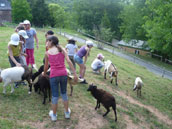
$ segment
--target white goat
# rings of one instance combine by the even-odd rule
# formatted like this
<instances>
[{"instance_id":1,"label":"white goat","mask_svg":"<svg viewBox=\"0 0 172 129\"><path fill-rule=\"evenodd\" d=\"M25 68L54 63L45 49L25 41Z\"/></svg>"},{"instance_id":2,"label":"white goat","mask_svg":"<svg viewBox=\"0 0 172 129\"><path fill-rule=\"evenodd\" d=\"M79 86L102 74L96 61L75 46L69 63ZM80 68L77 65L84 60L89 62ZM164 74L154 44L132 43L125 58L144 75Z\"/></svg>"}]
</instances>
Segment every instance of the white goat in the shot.
<instances>
[{"instance_id":1,"label":"white goat","mask_svg":"<svg viewBox=\"0 0 172 129\"><path fill-rule=\"evenodd\" d=\"M111 84L113 81L113 77L115 77L116 79L116 85L118 85L117 80L118 71L117 70L116 66L109 60L108 60L103 63L105 63L104 70L104 79L106 79L106 72L108 72L111 80Z\"/></svg>"},{"instance_id":2,"label":"white goat","mask_svg":"<svg viewBox=\"0 0 172 129\"><path fill-rule=\"evenodd\" d=\"M32 86L31 82L32 82L31 78L32 70L30 70L27 66L24 66L20 67L14 67L5 69L0 72L0 77L2 80L3 83L4 81L3 90L4 95L6 92L6 85L7 87L10 83L11 84L11 93L15 92L14 91L13 85L11 83L23 81L21 80L27 80L29 84L30 90L29 89L29 94L30 94L32 90Z\"/></svg>"},{"instance_id":3,"label":"white goat","mask_svg":"<svg viewBox=\"0 0 172 129\"><path fill-rule=\"evenodd\" d=\"M137 90L137 97L138 95L139 90L140 92L140 98L141 96L141 89L143 85L143 83L140 77L136 77L134 86L133 91Z\"/></svg>"}]
</instances>

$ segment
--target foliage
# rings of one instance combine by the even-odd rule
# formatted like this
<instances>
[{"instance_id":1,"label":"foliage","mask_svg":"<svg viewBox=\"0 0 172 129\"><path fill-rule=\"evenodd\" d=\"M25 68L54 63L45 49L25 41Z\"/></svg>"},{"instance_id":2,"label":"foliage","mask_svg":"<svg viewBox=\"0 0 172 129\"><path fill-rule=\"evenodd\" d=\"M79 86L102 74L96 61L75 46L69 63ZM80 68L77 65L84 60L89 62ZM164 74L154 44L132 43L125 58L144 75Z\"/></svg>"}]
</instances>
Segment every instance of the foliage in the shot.
<instances>
[{"instance_id":1,"label":"foliage","mask_svg":"<svg viewBox=\"0 0 172 129\"><path fill-rule=\"evenodd\" d=\"M76 14L77 18L76 16L78 25L82 26L85 30L92 31L94 28L94 26L99 26L101 23L102 17L104 17L104 14L109 18L110 25L109 25L112 31L113 31L117 32L115 33L116 37L120 38L120 34L118 26L119 26L119 21L120 23L118 16L120 12L121 8L118 0L100 0L75 0L74 5L74 10ZM107 13L105 13L103 12L106 10Z\"/></svg>"},{"instance_id":2,"label":"foliage","mask_svg":"<svg viewBox=\"0 0 172 129\"><path fill-rule=\"evenodd\" d=\"M65 11L64 10L60 5L56 4L49 4L48 7L50 14L51 19L50 23L51 21L51 26L62 27L65 25L66 17Z\"/></svg>"},{"instance_id":3,"label":"foliage","mask_svg":"<svg viewBox=\"0 0 172 129\"><path fill-rule=\"evenodd\" d=\"M32 6L32 9L33 21L32 21L34 25L41 27L47 25L48 25L48 23L50 19L49 15L48 6L45 2L44 0L36 0Z\"/></svg>"},{"instance_id":4,"label":"foliage","mask_svg":"<svg viewBox=\"0 0 172 129\"><path fill-rule=\"evenodd\" d=\"M145 17L146 21L145 26L144 26L147 32L148 41L151 48L155 51L159 51L162 55L167 56L167 55L171 57L172 57L172 30L171 32L172 24L172 20L171 22L172 17L171 13L172 9L172 3L171 1L157 0L147 0L146 3L151 12L150 15Z\"/></svg>"},{"instance_id":5,"label":"foliage","mask_svg":"<svg viewBox=\"0 0 172 129\"><path fill-rule=\"evenodd\" d=\"M28 2L26 1L28 0L12 0L11 4L12 6L12 20L14 23L18 23L21 22L26 19L31 20L32 20L32 16L30 7Z\"/></svg>"},{"instance_id":6,"label":"foliage","mask_svg":"<svg viewBox=\"0 0 172 129\"><path fill-rule=\"evenodd\" d=\"M146 37L144 28L142 27L145 22L146 21L142 18L147 14L145 7L145 0L132 0L132 3L131 1L129 5L128 1L127 4L124 4L124 8L119 17L121 18L121 22L120 30L122 34L122 38L129 41L129 40L134 39L140 40L144 40L148 39Z\"/></svg>"}]
</instances>

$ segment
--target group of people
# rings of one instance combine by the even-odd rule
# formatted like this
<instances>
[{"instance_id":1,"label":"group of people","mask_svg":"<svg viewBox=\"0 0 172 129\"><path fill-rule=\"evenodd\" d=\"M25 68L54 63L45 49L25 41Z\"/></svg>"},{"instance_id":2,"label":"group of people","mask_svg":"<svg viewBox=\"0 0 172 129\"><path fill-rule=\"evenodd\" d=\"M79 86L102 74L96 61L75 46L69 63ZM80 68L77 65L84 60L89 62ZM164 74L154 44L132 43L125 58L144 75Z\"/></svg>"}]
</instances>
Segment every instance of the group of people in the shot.
<instances>
[{"instance_id":1,"label":"group of people","mask_svg":"<svg viewBox=\"0 0 172 129\"><path fill-rule=\"evenodd\" d=\"M44 76L46 76L46 74L50 66L50 83L52 95L52 104L51 109L53 110L50 110L49 115L50 116L52 121L56 121L57 119L57 111L59 95L59 86L60 88L60 93L63 100L65 110L64 115L65 113L65 118L70 118L70 115L71 111L68 105L69 105L67 93L67 73L65 64L65 60L66 60L74 77L74 79L77 83L78 78L76 72L76 67L75 63L78 64L79 68L79 78L82 78L84 81L80 83L87 84L86 80L84 78L86 70L86 64L88 56L90 53L91 49L93 46L93 42L91 41L86 41L86 45L82 46L79 50L76 44L75 45L76 42L71 36L68 40L68 44L67 44L64 49L59 43L59 39L54 35L54 32L50 30L45 35L46 39L45 46L46 49L44 61L44 70L42 74ZM20 25L16 27L16 33L15 33L11 35L11 39L8 45L8 51L9 61L11 65L11 67L25 65L29 66L31 63L31 67L35 67L34 50L34 40L35 38L37 50L39 46L37 35L35 29L31 28L31 23L27 20L23 21L25 22L18 24ZM96 73L100 73L100 69L102 68L104 64L103 61L104 57L102 54L98 54L96 58L93 62L91 66L94 72Z\"/></svg>"}]
</instances>

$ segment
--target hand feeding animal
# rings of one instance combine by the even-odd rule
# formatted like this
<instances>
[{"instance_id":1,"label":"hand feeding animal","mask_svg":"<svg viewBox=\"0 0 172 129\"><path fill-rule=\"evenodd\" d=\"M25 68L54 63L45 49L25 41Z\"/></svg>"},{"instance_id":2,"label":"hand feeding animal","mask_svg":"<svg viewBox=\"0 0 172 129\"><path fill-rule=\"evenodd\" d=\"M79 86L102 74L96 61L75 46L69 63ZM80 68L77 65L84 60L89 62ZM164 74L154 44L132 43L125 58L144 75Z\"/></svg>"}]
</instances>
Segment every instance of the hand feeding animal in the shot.
<instances>
[{"instance_id":1,"label":"hand feeding animal","mask_svg":"<svg viewBox=\"0 0 172 129\"><path fill-rule=\"evenodd\" d=\"M28 67L24 65L21 67L14 67L5 69L0 72L0 77L2 80L3 83L4 81L3 90L4 95L6 92L6 86L9 86L7 85L11 84L11 93L15 92L14 91L13 85L11 83L18 82L25 80L27 80L27 81L29 85L29 93L28 91L29 95L32 91L32 82L31 78L32 74L32 69L28 69L30 68Z\"/></svg>"},{"instance_id":2,"label":"hand feeding animal","mask_svg":"<svg viewBox=\"0 0 172 129\"><path fill-rule=\"evenodd\" d=\"M104 113L103 117L107 115L110 111L110 108L111 106L114 111L115 117L115 121L117 121L116 105L116 102L114 97L109 93L102 89L97 89L97 86L96 86L92 84L91 84L87 90L88 91L90 91L94 98L97 99L97 104L95 108L95 110L98 108L100 108L100 103L102 103L102 104L106 109L107 110L105 114Z\"/></svg>"},{"instance_id":3,"label":"hand feeding animal","mask_svg":"<svg viewBox=\"0 0 172 129\"><path fill-rule=\"evenodd\" d=\"M141 89L143 85L143 82L140 77L136 77L134 86L133 91L137 90L137 97L139 92L140 92L140 98L141 96Z\"/></svg>"},{"instance_id":4,"label":"hand feeding animal","mask_svg":"<svg viewBox=\"0 0 172 129\"><path fill-rule=\"evenodd\" d=\"M106 79L106 72L108 72L111 80L111 84L113 81L113 77L117 78L116 79L116 87L118 84L117 79L118 71L115 65L109 60L108 60L103 63L105 63L104 70L104 79Z\"/></svg>"}]
</instances>

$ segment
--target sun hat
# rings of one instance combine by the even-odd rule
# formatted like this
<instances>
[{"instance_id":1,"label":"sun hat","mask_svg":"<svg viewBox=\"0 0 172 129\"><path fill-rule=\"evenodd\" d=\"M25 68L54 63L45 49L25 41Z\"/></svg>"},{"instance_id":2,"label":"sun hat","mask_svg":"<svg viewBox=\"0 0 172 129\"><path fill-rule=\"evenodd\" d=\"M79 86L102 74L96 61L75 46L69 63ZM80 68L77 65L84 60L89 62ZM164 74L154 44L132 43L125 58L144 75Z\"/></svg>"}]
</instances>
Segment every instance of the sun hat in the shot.
<instances>
[{"instance_id":1,"label":"sun hat","mask_svg":"<svg viewBox=\"0 0 172 129\"><path fill-rule=\"evenodd\" d=\"M28 20L24 20L23 24L29 24L30 26L30 21Z\"/></svg>"},{"instance_id":2,"label":"sun hat","mask_svg":"<svg viewBox=\"0 0 172 129\"><path fill-rule=\"evenodd\" d=\"M14 45L18 45L19 43L19 41L20 39L18 34L15 33L11 35L11 39L9 43L9 44Z\"/></svg>"},{"instance_id":3,"label":"sun hat","mask_svg":"<svg viewBox=\"0 0 172 129\"><path fill-rule=\"evenodd\" d=\"M26 39L30 38L28 37L27 34L25 30L20 30L18 33L19 35Z\"/></svg>"},{"instance_id":4,"label":"sun hat","mask_svg":"<svg viewBox=\"0 0 172 129\"><path fill-rule=\"evenodd\" d=\"M97 56L97 58L101 58L104 59L104 57L102 53L99 53Z\"/></svg>"},{"instance_id":5,"label":"sun hat","mask_svg":"<svg viewBox=\"0 0 172 129\"><path fill-rule=\"evenodd\" d=\"M86 45L91 46L93 46L93 42L89 40L87 42L86 40Z\"/></svg>"},{"instance_id":6,"label":"sun hat","mask_svg":"<svg viewBox=\"0 0 172 129\"><path fill-rule=\"evenodd\" d=\"M72 37L73 36L69 37L68 41L77 41Z\"/></svg>"}]
</instances>

